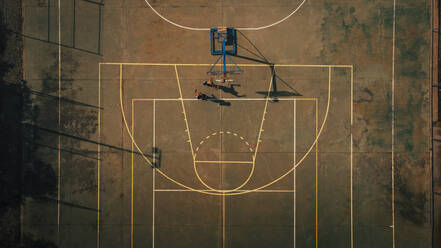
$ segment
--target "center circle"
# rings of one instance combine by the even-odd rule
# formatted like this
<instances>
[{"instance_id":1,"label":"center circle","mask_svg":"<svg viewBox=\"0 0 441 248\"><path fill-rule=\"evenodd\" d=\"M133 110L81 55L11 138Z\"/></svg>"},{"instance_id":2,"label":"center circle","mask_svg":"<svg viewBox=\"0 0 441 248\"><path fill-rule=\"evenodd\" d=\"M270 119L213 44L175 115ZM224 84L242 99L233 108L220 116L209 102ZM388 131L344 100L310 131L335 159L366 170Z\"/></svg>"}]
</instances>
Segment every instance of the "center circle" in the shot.
<instances>
[{"instance_id":1,"label":"center circle","mask_svg":"<svg viewBox=\"0 0 441 248\"><path fill-rule=\"evenodd\" d=\"M254 153L254 149L245 138L237 133L228 131L217 131L203 138L200 142L196 144L194 156L194 171L199 181L210 190L221 192L231 192L236 191L245 186L252 176L255 164ZM225 152L221 150L224 145L230 148ZM217 144L218 148L214 148Z\"/></svg>"}]
</instances>

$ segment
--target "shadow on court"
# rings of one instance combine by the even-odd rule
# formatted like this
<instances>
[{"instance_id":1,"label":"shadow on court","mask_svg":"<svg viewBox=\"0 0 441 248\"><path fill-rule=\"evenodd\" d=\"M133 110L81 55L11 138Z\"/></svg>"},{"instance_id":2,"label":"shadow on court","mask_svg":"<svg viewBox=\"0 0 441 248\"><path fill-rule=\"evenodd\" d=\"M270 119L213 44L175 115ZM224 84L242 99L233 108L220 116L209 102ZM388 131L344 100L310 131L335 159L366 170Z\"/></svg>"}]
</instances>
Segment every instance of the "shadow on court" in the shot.
<instances>
[{"instance_id":1,"label":"shadow on court","mask_svg":"<svg viewBox=\"0 0 441 248\"><path fill-rule=\"evenodd\" d=\"M259 63L268 65L271 69L272 77L272 91L268 92L269 91L257 91L256 93L264 96L273 98L282 97L302 96L291 84L279 76L276 71L273 63L269 61L251 40L240 31L238 31L241 36L250 44L252 48L248 48L241 45L237 45L250 54L248 56L244 55L236 55L236 57L243 59L248 60ZM285 90L279 91L277 85L279 82L284 85L290 89L289 91ZM230 92L225 92L228 93Z\"/></svg>"},{"instance_id":2,"label":"shadow on court","mask_svg":"<svg viewBox=\"0 0 441 248\"><path fill-rule=\"evenodd\" d=\"M221 106L231 106L231 102L226 101L222 99L217 98L213 93L211 96L207 96L206 100L219 104Z\"/></svg>"},{"instance_id":3,"label":"shadow on court","mask_svg":"<svg viewBox=\"0 0 441 248\"><path fill-rule=\"evenodd\" d=\"M302 95L287 82L277 75L275 70L272 66L273 77L272 82L272 90L268 92L269 91L258 91L255 93L262 95L266 98L267 97L273 98L273 102L278 102L277 98L281 97L285 97L302 96ZM283 91L278 90L278 82L280 82L289 88L292 91L288 91L282 90Z\"/></svg>"}]
</instances>

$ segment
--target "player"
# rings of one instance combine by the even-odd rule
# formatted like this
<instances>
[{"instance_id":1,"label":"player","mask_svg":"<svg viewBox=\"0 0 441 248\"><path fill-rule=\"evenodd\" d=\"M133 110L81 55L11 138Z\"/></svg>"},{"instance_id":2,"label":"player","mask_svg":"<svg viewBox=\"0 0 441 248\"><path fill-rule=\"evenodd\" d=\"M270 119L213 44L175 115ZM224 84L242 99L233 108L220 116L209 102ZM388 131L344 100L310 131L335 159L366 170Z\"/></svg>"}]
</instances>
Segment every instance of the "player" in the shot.
<instances>
[{"instance_id":1,"label":"player","mask_svg":"<svg viewBox=\"0 0 441 248\"><path fill-rule=\"evenodd\" d=\"M196 89L195 88L194 94L197 99L205 100L207 99L207 95L206 95L201 92L200 92Z\"/></svg>"},{"instance_id":2,"label":"player","mask_svg":"<svg viewBox=\"0 0 441 248\"><path fill-rule=\"evenodd\" d=\"M210 87L213 87L217 89L219 88L218 85L217 85L213 83L213 80L210 76L210 79L204 82L203 85Z\"/></svg>"}]
</instances>

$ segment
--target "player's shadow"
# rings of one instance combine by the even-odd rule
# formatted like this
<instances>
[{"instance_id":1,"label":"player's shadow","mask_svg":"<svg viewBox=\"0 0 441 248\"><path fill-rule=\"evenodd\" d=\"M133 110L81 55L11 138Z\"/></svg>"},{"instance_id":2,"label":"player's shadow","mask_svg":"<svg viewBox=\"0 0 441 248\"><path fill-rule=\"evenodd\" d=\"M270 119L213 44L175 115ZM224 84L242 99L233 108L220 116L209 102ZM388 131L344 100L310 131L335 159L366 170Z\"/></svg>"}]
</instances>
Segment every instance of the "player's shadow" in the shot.
<instances>
[{"instance_id":1,"label":"player's shadow","mask_svg":"<svg viewBox=\"0 0 441 248\"><path fill-rule=\"evenodd\" d=\"M206 100L219 104L221 106L231 106L231 103L222 99L217 98L213 93L211 96L207 96Z\"/></svg>"},{"instance_id":2,"label":"player's shadow","mask_svg":"<svg viewBox=\"0 0 441 248\"><path fill-rule=\"evenodd\" d=\"M239 94L235 89L234 87L239 87L242 85L238 84L230 84L229 88L222 85L219 86L219 89L228 94L230 94L236 97L244 97L247 95L239 95Z\"/></svg>"},{"instance_id":3,"label":"player's shadow","mask_svg":"<svg viewBox=\"0 0 441 248\"><path fill-rule=\"evenodd\" d=\"M210 84L206 82L204 82L203 85L208 87L212 87L216 89L222 90L225 93L230 94L236 97L244 97L247 95L239 95L239 93L240 92L236 91L235 87L239 87L242 85L238 84L230 84L229 87L227 87L223 85L214 84Z\"/></svg>"}]
</instances>

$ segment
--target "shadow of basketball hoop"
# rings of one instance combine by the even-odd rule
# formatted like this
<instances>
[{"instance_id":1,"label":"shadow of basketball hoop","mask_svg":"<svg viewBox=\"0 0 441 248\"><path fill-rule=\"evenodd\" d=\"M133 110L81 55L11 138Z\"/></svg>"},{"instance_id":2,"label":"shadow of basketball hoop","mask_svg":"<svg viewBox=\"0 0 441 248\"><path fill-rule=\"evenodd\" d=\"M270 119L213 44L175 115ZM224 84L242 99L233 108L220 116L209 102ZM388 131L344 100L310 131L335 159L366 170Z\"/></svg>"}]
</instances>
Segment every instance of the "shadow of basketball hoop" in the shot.
<instances>
[{"instance_id":1,"label":"shadow of basketball hoop","mask_svg":"<svg viewBox=\"0 0 441 248\"><path fill-rule=\"evenodd\" d=\"M263 54L251 40L244 34L240 31L237 32L251 45L251 49L241 45L237 45L242 49L250 54L249 56L241 55L232 55L235 57L259 63L268 65L272 72L272 91L257 91L256 93L264 96L265 97L269 97L273 98L271 102L278 102L278 97L283 97L302 96L291 84L279 76L276 71L273 63L266 58ZM290 89L289 91L285 90L280 91L277 87L278 81Z\"/></svg>"}]
</instances>

